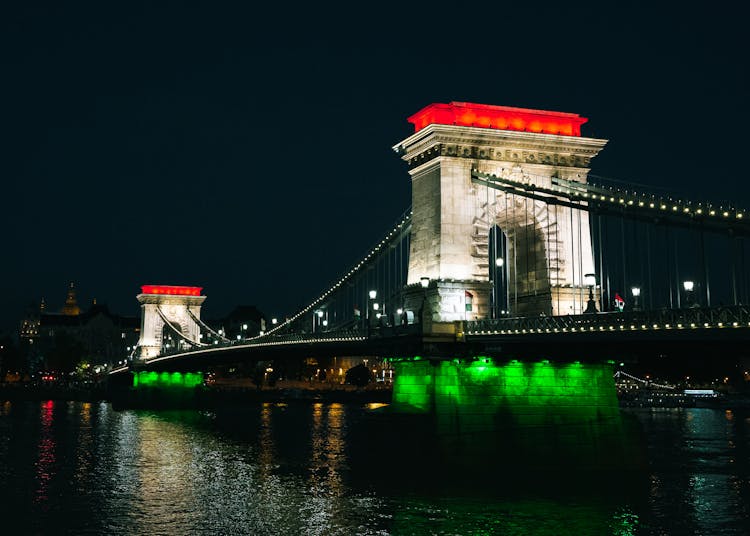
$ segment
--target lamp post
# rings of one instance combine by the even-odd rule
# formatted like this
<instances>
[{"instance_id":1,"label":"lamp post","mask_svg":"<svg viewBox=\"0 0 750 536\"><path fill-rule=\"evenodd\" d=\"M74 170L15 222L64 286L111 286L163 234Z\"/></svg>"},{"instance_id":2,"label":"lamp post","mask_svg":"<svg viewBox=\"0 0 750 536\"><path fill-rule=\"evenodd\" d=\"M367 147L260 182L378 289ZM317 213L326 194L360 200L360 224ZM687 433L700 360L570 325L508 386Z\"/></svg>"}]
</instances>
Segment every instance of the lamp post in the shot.
<instances>
[{"instance_id":1,"label":"lamp post","mask_svg":"<svg viewBox=\"0 0 750 536\"><path fill-rule=\"evenodd\" d=\"M371 330L371 326L374 317L374 313L371 313L371 309L374 310L377 304L373 302L377 296L377 290L369 290L368 294L369 298L366 316L367 332L369 337Z\"/></svg>"},{"instance_id":2,"label":"lamp post","mask_svg":"<svg viewBox=\"0 0 750 536\"><path fill-rule=\"evenodd\" d=\"M502 269L504 265L504 259L501 257L496 257L495 262L495 268L492 275L492 305L491 318L498 318L498 301L500 286L502 286L502 278L503 272L504 271L500 270L500 285L498 285L498 276L497 278L498 269Z\"/></svg>"},{"instance_id":3,"label":"lamp post","mask_svg":"<svg viewBox=\"0 0 750 536\"><path fill-rule=\"evenodd\" d=\"M633 311L640 311L639 299L641 291L642 290L638 287L633 287L631 288L631 292L634 299L633 307Z\"/></svg>"},{"instance_id":4,"label":"lamp post","mask_svg":"<svg viewBox=\"0 0 750 536\"><path fill-rule=\"evenodd\" d=\"M423 329L424 320L424 311L426 303L426 298L427 290L429 286L430 282L430 278L425 276L420 278L420 284L423 290L422 295L422 299L419 311L418 312L419 321L421 328L419 329Z\"/></svg>"},{"instance_id":5,"label":"lamp post","mask_svg":"<svg viewBox=\"0 0 750 536\"><path fill-rule=\"evenodd\" d=\"M245 338L245 332L249 326L245 323L244 322L241 326L241 339L244 340Z\"/></svg>"},{"instance_id":6,"label":"lamp post","mask_svg":"<svg viewBox=\"0 0 750 536\"><path fill-rule=\"evenodd\" d=\"M694 282L690 280L685 280L687 281L683 281L683 286L685 293L685 301L688 308L694 306L693 298Z\"/></svg>"},{"instance_id":7,"label":"lamp post","mask_svg":"<svg viewBox=\"0 0 750 536\"><path fill-rule=\"evenodd\" d=\"M589 290L589 294L586 308L584 312L586 314L594 314L598 312L594 298L593 289L596 284L596 275L592 273L584 274L584 283L588 286Z\"/></svg>"}]
</instances>

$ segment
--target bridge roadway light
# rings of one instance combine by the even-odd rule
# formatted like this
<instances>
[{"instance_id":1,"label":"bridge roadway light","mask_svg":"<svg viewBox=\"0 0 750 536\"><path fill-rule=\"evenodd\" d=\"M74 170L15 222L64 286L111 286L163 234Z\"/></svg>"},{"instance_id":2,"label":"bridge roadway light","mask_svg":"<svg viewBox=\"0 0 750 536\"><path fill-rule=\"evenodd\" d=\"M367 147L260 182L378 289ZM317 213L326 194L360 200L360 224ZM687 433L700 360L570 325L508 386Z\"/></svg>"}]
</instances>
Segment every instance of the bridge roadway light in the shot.
<instances>
[{"instance_id":1,"label":"bridge roadway light","mask_svg":"<svg viewBox=\"0 0 750 536\"><path fill-rule=\"evenodd\" d=\"M594 314L598 312L594 298L593 293L593 289L596 284L596 276L594 273L584 274L584 284L588 285L589 291L589 295L586 308L584 312L586 314Z\"/></svg>"},{"instance_id":2,"label":"bridge roadway light","mask_svg":"<svg viewBox=\"0 0 750 536\"><path fill-rule=\"evenodd\" d=\"M634 300L633 310L635 311L639 311L640 310L639 303L639 298L641 293L641 289L635 286L631 288L631 292L633 296Z\"/></svg>"},{"instance_id":3,"label":"bridge roadway light","mask_svg":"<svg viewBox=\"0 0 750 536\"><path fill-rule=\"evenodd\" d=\"M688 307L694 306L693 299L694 282L689 280L685 280L687 281L683 281L683 287L685 291L686 295L685 300Z\"/></svg>"}]
</instances>

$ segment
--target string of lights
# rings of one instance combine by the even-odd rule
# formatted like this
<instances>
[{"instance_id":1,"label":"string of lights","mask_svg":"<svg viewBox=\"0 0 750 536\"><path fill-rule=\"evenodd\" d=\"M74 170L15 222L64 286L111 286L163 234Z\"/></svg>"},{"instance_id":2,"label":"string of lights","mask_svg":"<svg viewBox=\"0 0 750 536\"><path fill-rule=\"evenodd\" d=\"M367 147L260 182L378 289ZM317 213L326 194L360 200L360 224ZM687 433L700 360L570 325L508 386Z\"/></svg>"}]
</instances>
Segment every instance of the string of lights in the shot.
<instances>
[{"instance_id":1,"label":"string of lights","mask_svg":"<svg viewBox=\"0 0 750 536\"><path fill-rule=\"evenodd\" d=\"M618 378L620 376L624 376L635 381L652 386L665 389L674 390L676 386L671 386L669 385L656 383L649 380L642 379L625 372L619 369L614 375L615 378Z\"/></svg>"},{"instance_id":2,"label":"string of lights","mask_svg":"<svg viewBox=\"0 0 750 536\"><path fill-rule=\"evenodd\" d=\"M398 222L365 256L346 273L308 305L295 314L266 332L248 339L253 340L269 336L280 331L304 315L309 313L321 304L342 286L351 280L371 263L379 254L388 249L390 245L399 241L405 233L410 232L412 213L411 209L407 209Z\"/></svg>"}]
</instances>

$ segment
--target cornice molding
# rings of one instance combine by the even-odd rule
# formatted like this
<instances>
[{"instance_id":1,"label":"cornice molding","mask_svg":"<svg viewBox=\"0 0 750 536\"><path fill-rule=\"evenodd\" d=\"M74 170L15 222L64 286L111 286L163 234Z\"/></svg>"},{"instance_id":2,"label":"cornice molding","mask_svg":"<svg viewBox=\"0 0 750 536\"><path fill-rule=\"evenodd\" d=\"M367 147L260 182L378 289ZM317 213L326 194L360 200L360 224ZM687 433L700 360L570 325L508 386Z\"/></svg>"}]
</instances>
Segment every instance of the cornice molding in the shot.
<instances>
[{"instance_id":1,"label":"cornice molding","mask_svg":"<svg viewBox=\"0 0 750 536\"><path fill-rule=\"evenodd\" d=\"M140 304L174 305L194 306L202 304L208 296L187 296L167 295L145 294L138 294L137 299Z\"/></svg>"},{"instance_id":2,"label":"cornice molding","mask_svg":"<svg viewBox=\"0 0 750 536\"><path fill-rule=\"evenodd\" d=\"M433 124L412 135L394 148L409 165L410 171L437 157L447 157L504 162L515 164L521 163L545 166L584 169L589 167L591 158L595 157L606 144L608 140L523 132L498 130Z\"/></svg>"}]
</instances>

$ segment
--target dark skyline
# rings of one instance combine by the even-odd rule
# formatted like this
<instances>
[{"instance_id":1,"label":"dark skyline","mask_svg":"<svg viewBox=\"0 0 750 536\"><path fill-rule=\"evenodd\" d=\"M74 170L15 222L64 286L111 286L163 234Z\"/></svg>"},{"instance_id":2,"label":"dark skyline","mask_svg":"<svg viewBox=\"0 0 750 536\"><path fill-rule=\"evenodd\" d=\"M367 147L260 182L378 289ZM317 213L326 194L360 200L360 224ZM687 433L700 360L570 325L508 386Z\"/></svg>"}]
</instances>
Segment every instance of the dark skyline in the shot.
<instances>
[{"instance_id":1,"label":"dark skyline","mask_svg":"<svg viewBox=\"0 0 750 536\"><path fill-rule=\"evenodd\" d=\"M74 280L84 309L95 298L120 314L138 314L135 296L143 283L204 286L206 317L223 316L238 304L254 304L268 315L283 317L303 306L360 258L410 204L408 170L390 148L414 131L406 118L431 102L463 101L579 113L589 119L581 134L611 140L592 164L592 174L670 189L695 199L726 200L750 208L744 158L748 111L747 64L739 14L726 11L660 11L652 7L629 11L514 10L414 13L399 11L349 17L318 12L273 13L243 8L129 3L120 9L95 4L66 7L35 1L7 9L0 19L2 47L2 228L5 237L2 270L4 304L0 311L0 331L15 330L27 307L45 298L51 310L62 308L68 283Z\"/></svg>"}]
</instances>

